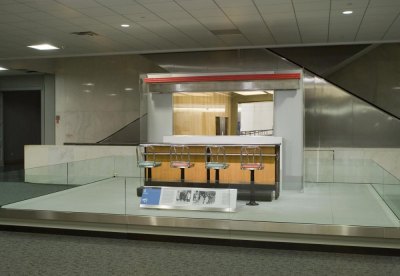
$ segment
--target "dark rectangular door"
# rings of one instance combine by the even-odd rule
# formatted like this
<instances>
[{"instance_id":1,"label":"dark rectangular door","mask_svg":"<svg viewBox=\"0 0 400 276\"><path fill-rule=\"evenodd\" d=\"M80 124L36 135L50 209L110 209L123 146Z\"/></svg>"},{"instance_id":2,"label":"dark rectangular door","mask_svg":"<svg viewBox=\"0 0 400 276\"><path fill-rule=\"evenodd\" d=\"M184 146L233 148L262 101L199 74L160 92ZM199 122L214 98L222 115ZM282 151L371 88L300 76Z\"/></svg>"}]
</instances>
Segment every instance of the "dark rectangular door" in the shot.
<instances>
[{"instance_id":1,"label":"dark rectangular door","mask_svg":"<svg viewBox=\"0 0 400 276\"><path fill-rule=\"evenodd\" d=\"M24 161L24 145L28 145L41 144L41 102L40 91L12 91L3 93L3 111L4 155L4 165L22 165Z\"/></svg>"}]
</instances>

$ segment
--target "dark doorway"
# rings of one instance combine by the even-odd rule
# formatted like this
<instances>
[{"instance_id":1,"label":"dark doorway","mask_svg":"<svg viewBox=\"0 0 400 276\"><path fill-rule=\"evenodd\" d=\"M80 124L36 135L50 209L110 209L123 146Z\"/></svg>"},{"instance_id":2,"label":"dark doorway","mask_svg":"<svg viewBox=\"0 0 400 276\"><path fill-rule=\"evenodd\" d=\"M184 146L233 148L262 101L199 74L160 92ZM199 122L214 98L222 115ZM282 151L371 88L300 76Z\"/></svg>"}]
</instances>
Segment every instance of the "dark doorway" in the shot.
<instances>
[{"instance_id":1,"label":"dark doorway","mask_svg":"<svg viewBox=\"0 0 400 276\"><path fill-rule=\"evenodd\" d=\"M40 91L12 91L3 93L3 107L4 159L4 166L23 167L24 159L24 145L41 144L41 95Z\"/></svg>"}]
</instances>

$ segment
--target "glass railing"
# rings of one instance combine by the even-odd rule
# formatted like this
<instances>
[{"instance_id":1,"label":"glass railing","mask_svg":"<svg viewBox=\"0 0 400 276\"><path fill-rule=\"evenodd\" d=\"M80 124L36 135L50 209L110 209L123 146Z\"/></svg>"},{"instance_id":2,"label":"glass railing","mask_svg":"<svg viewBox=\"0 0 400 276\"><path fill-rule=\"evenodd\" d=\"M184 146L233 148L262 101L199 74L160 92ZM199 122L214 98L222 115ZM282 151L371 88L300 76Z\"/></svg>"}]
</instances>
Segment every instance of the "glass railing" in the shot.
<instances>
[{"instance_id":1,"label":"glass railing","mask_svg":"<svg viewBox=\"0 0 400 276\"><path fill-rule=\"evenodd\" d=\"M141 198L137 190L145 184L143 171L137 168L134 156L112 156L24 170L22 181L19 173L1 176L1 192L0 197L2 208L14 209L106 214L114 214L130 216L207 219L239 221L274 222L350 225L397 227L396 216L388 214L388 209L400 217L400 183L397 178L370 160L333 160L329 160L330 153L325 151L323 161L316 165L311 159L305 161L307 166L312 166L321 174L307 175L315 180L306 182L304 192L283 190L279 199L270 201L257 199L258 206L245 205L249 200L236 200L236 211L226 212L190 210L141 208L140 204ZM234 183L227 188L236 189ZM202 202L193 204L205 204L206 198ZM314 170L308 167L310 173Z\"/></svg>"},{"instance_id":2,"label":"glass railing","mask_svg":"<svg viewBox=\"0 0 400 276\"><path fill-rule=\"evenodd\" d=\"M84 185L97 182L105 179L109 179L115 177L115 165L117 158L118 162L126 164L128 159L120 160L116 157L112 156L58 164L31 168L23 170L0 172L0 206L4 207L10 204L51 194L78 187Z\"/></svg>"},{"instance_id":3,"label":"glass railing","mask_svg":"<svg viewBox=\"0 0 400 276\"><path fill-rule=\"evenodd\" d=\"M377 193L396 216L400 220L400 180L373 160L369 159L356 158L345 158L335 159L333 150L311 150L305 152L305 181L309 183L333 183L346 185L353 184L368 184L373 187Z\"/></svg>"}]
</instances>

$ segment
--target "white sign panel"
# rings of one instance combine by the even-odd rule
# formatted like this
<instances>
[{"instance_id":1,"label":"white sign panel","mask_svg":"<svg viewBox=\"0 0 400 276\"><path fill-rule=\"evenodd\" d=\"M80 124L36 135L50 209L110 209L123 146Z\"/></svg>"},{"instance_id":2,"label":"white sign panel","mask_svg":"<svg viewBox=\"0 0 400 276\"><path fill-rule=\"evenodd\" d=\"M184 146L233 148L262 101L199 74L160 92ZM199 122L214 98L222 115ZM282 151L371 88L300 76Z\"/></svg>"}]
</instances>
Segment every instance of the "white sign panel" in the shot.
<instances>
[{"instance_id":1,"label":"white sign panel","mask_svg":"<svg viewBox=\"0 0 400 276\"><path fill-rule=\"evenodd\" d=\"M220 189L198 188L176 187L144 187L141 199L140 206L142 208L174 209L191 210L213 211L230 212L234 212L236 208L237 193L237 189Z\"/></svg>"}]
</instances>

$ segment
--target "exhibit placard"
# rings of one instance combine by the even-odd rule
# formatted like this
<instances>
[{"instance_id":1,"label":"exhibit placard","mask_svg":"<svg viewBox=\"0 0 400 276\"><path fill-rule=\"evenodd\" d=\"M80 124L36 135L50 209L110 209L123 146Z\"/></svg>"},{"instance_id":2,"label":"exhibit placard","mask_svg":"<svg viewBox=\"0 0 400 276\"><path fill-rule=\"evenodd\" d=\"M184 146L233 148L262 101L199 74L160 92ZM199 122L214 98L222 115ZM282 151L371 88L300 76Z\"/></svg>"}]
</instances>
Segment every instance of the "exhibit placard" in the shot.
<instances>
[{"instance_id":1,"label":"exhibit placard","mask_svg":"<svg viewBox=\"0 0 400 276\"><path fill-rule=\"evenodd\" d=\"M140 203L141 208L171 209L192 210L211 211L230 212L234 212L236 208L237 193L237 189L221 189L199 188L175 187L154 187L146 186L143 191Z\"/></svg>"}]
</instances>

